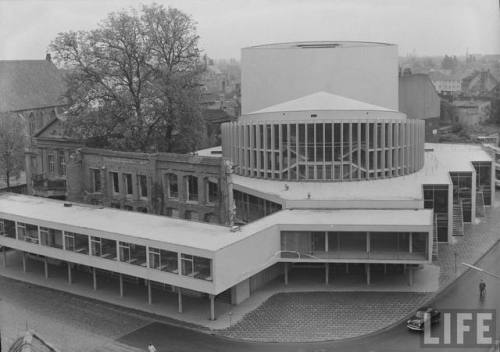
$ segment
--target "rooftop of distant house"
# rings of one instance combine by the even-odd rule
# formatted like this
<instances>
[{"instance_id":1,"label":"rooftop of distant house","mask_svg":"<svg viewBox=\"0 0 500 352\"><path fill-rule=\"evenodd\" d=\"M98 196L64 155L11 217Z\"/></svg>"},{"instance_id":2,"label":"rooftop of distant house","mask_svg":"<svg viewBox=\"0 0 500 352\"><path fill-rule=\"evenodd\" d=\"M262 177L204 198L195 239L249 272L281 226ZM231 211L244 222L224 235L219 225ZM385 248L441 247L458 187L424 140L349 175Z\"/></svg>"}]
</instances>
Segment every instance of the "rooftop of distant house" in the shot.
<instances>
[{"instance_id":1,"label":"rooftop of distant house","mask_svg":"<svg viewBox=\"0 0 500 352\"><path fill-rule=\"evenodd\" d=\"M64 101L62 97L66 88L62 73L56 67L47 56L47 60L0 60L0 112L6 112L21 111L60 106L64 105Z\"/></svg>"}]
</instances>

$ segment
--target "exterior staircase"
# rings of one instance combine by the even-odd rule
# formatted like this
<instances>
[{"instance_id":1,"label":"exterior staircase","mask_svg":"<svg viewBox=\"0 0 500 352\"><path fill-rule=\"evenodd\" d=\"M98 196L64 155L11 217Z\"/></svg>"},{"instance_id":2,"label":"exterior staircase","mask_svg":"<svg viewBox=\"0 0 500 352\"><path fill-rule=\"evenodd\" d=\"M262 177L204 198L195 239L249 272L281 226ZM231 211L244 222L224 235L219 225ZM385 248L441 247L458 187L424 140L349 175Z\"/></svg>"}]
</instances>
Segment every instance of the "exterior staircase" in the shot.
<instances>
[{"instance_id":1,"label":"exterior staircase","mask_svg":"<svg viewBox=\"0 0 500 352\"><path fill-rule=\"evenodd\" d=\"M433 235L432 254L432 259L434 260L438 258L438 249L439 251L438 242L438 228L437 223L438 225L438 220L439 214L434 214L434 222Z\"/></svg>"},{"instance_id":2,"label":"exterior staircase","mask_svg":"<svg viewBox=\"0 0 500 352\"><path fill-rule=\"evenodd\" d=\"M476 192L476 217L485 217L486 215L486 209L485 205L483 192Z\"/></svg>"},{"instance_id":3,"label":"exterior staircase","mask_svg":"<svg viewBox=\"0 0 500 352\"><path fill-rule=\"evenodd\" d=\"M453 235L458 236L463 236L464 234L464 228L463 215L461 202L459 199L458 202L454 202L453 205Z\"/></svg>"}]
</instances>

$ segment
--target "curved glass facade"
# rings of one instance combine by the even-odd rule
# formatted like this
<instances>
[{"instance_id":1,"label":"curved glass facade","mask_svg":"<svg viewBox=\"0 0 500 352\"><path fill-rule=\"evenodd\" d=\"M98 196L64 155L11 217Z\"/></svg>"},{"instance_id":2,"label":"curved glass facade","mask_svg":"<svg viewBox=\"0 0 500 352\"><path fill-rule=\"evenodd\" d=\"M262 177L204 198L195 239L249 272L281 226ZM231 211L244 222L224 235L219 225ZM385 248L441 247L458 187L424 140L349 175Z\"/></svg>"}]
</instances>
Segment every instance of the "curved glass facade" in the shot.
<instances>
[{"instance_id":1,"label":"curved glass facade","mask_svg":"<svg viewBox=\"0 0 500 352\"><path fill-rule=\"evenodd\" d=\"M222 145L224 157L232 161L234 165L234 172L243 176L281 180L307 180L350 181L394 177L410 174L422 168L424 163L424 120L403 120L399 119L370 121L362 120L329 120L309 122L263 121L241 121L222 124Z\"/></svg>"}]
</instances>

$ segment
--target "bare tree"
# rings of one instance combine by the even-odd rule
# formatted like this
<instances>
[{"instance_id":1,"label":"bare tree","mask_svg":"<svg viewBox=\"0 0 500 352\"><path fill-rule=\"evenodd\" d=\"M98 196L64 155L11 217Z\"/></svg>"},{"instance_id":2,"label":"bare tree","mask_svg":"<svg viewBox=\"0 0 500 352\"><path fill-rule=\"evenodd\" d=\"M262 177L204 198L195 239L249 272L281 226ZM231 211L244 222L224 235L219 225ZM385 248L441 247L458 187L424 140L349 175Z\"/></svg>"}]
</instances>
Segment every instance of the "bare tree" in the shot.
<instances>
[{"instance_id":1,"label":"bare tree","mask_svg":"<svg viewBox=\"0 0 500 352\"><path fill-rule=\"evenodd\" d=\"M25 123L22 118L11 114L0 115L0 169L6 181L7 188L10 188L10 178L13 176L19 176L19 174L24 168L24 150L26 138L25 131Z\"/></svg>"},{"instance_id":2,"label":"bare tree","mask_svg":"<svg viewBox=\"0 0 500 352\"><path fill-rule=\"evenodd\" d=\"M199 146L203 139L205 125L200 110L199 77L204 68L201 63L195 24L189 16L176 9L154 4L150 6L143 6L140 12L133 10L111 13L95 30L60 33L50 46L56 63L67 71L68 90L67 97L70 104L67 124L72 133L88 140L99 141L99 144L123 150L154 151L190 151Z\"/></svg>"}]
</instances>

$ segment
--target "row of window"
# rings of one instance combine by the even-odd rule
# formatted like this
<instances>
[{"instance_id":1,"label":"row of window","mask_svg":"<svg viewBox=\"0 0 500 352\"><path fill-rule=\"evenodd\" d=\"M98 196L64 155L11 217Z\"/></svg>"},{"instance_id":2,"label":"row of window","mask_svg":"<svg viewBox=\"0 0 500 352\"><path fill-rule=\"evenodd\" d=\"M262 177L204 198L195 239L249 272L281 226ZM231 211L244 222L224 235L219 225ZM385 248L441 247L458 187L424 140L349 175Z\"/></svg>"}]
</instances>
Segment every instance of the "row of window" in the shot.
<instances>
[{"instance_id":1,"label":"row of window","mask_svg":"<svg viewBox=\"0 0 500 352\"><path fill-rule=\"evenodd\" d=\"M126 242L112 240L95 236L90 236L82 234L43 227L39 229L37 225L17 222L17 238L16 234L16 222L0 218L0 235L40 245L92 256L100 257L104 259L115 260L133 265L141 266L172 273L179 274L179 259L181 267L181 275L203 280L212 281L212 264L211 259L183 253L179 253L157 248L144 246ZM38 229L41 235L38 236Z\"/></svg>"},{"instance_id":2,"label":"row of window","mask_svg":"<svg viewBox=\"0 0 500 352\"><path fill-rule=\"evenodd\" d=\"M131 173L121 173L122 181L120 186L120 174L117 172L110 172L109 175L113 194L121 194L121 186L126 195L132 196L134 193L133 177ZM186 194L186 201L199 202L198 177L192 175L184 176ZM164 181L167 197L171 199L179 199L179 176L175 174L169 173L164 176ZM208 203L215 203L218 199L218 182L216 178L207 178L205 184L206 199ZM90 168L90 192L102 192L101 169ZM147 175L136 175L138 193L141 198L147 198L149 194Z\"/></svg>"}]
</instances>

